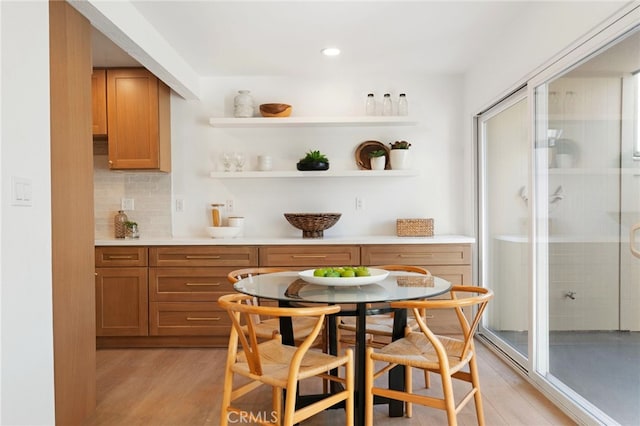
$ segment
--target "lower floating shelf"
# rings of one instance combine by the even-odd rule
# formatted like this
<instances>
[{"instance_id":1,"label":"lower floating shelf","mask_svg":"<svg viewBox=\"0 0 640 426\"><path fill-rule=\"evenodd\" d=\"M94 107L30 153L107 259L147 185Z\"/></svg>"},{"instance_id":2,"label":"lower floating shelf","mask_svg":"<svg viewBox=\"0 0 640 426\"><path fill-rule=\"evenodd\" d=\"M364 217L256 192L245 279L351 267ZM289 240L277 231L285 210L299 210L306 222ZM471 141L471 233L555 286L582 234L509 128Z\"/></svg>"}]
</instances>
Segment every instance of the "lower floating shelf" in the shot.
<instances>
[{"instance_id":1,"label":"lower floating shelf","mask_svg":"<svg viewBox=\"0 0 640 426\"><path fill-rule=\"evenodd\" d=\"M316 171L290 171L254 171L232 172L211 172L209 177L219 179L261 178L318 178L341 177L413 177L421 175L419 170L366 170Z\"/></svg>"}]
</instances>

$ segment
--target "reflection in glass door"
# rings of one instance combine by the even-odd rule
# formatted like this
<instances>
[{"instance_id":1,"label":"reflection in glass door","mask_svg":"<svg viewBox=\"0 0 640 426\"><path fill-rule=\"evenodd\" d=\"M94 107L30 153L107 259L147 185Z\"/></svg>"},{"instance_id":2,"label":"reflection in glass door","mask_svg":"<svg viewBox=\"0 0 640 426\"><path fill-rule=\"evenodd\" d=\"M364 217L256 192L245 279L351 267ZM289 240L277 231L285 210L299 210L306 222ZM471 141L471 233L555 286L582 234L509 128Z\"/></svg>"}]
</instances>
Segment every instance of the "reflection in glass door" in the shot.
<instances>
[{"instance_id":1,"label":"reflection in glass door","mask_svg":"<svg viewBox=\"0 0 640 426\"><path fill-rule=\"evenodd\" d=\"M637 75L640 68L640 32L631 32L576 66L535 87L535 200L536 294L539 308L535 330L540 344L535 349L535 370L554 388L601 422L608 424L637 424L640 417L640 311L640 258L634 257L630 241L632 226L640 221L640 160L635 153L638 143L639 92ZM538 155L545 148L549 155Z\"/></svg>"},{"instance_id":2,"label":"reflection in glass door","mask_svg":"<svg viewBox=\"0 0 640 426\"><path fill-rule=\"evenodd\" d=\"M529 240L528 236L530 149L528 104L525 91L521 91L478 117L479 199L479 222L480 285L494 289L495 299L488 305L481 331L512 358L518 360L524 366L524 360L528 355L529 307Z\"/></svg>"}]
</instances>

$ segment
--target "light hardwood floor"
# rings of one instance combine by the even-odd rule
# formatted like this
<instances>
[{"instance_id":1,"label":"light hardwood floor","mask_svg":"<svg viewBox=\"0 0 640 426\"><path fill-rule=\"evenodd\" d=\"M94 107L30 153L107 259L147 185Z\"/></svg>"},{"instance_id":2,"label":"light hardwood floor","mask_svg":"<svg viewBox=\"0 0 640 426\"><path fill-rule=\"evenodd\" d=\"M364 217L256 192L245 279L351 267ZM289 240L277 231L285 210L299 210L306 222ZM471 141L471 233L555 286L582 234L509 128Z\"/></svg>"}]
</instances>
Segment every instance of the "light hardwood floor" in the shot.
<instances>
[{"instance_id":1,"label":"light hardwood floor","mask_svg":"<svg viewBox=\"0 0 640 426\"><path fill-rule=\"evenodd\" d=\"M97 411L84 423L88 426L137 426L191 426L219 424L220 402L226 349L110 349L97 351ZM518 374L479 342L477 346L486 422L488 426L501 425L516 426L571 425L576 424L547 400ZM421 425L446 425L446 416L439 410L415 406L413 418L388 418L385 406L375 406L375 424L412 426ZM246 397L247 409L254 413L270 409L270 393L266 388L255 392L250 399ZM324 425L343 424L345 413L341 410L329 410L303 423L306 425ZM459 413L459 425L476 425L474 406L471 402ZM414 386L422 386L423 380L420 372L414 371ZM430 392L439 388L439 382L434 375ZM309 391L314 389L302 387L303 391Z\"/></svg>"}]
</instances>

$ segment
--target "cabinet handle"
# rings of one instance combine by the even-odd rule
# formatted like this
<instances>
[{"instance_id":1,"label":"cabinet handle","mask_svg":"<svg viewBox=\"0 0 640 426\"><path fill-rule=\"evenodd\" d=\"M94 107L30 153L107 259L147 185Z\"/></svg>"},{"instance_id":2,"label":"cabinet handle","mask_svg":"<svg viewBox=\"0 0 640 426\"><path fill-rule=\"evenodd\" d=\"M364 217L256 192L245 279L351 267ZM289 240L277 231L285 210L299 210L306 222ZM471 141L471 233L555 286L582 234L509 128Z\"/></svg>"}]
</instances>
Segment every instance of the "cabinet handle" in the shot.
<instances>
[{"instance_id":1,"label":"cabinet handle","mask_svg":"<svg viewBox=\"0 0 640 426\"><path fill-rule=\"evenodd\" d=\"M219 317L186 317L187 321L218 321L222 319Z\"/></svg>"},{"instance_id":2,"label":"cabinet handle","mask_svg":"<svg viewBox=\"0 0 640 426\"><path fill-rule=\"evenodd\" d=\"M290 257L295 258L325 258L328 256L326 255L293 255Z\"/></svg>"},{"instance_id":3,"label":"cabinet handle","mask_svg":"<svg viewBox=\"0 0 640 426\"><path fill-rule=\"evenodd\" d=\"M206 255L188 255L187 254L186 259L220 259L221 257L222 256Z\"/></svg>"},{"instance_id":4,"label":"cabinet handle","mask_svg":"<svg viewBox=\"0 0 640 426\"><path fill-rule=\"evenodd\" d=\"M417 253L413 254L400 254L399 257L404 258L426 257L430 258L433 257L433 253Z\"/></svg>"},{"instance_id":5,"label":"cabinet handle","mask_svg":"<svg viewBox=\"0 0 640 426\"><path fill-rule=\"evenodd\" d=\"M210 283L194 283L188 282L184 284L187 286L219 286L221 285L220 282Z\"/></svg>"},{"instance_id":6,"label":"cabinet handle","mask_svg":"<svg viewBox=\"0 0 640 426\"><path fill-rule=\"evenodd\" d=\"M134 256L132 255L108 255L107 258L108 260L113 259L134 259Z\"/></svg>"}]
</instances>

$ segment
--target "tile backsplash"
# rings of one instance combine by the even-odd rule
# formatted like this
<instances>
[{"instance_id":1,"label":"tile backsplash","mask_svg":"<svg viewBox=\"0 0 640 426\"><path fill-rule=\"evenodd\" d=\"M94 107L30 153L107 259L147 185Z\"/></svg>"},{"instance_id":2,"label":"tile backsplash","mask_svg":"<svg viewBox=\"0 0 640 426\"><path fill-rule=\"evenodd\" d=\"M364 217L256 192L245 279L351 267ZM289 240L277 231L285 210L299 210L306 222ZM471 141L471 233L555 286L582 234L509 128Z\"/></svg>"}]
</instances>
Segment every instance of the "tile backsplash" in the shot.
<instances>
[{"instance_id":1,"label":"tile backsplash","mask_svg":"<svg viewBox=\"0 0 640 426\"><path fill-rule=\"evenodd\" d=\"M130 221L138 222L141 238L162 238L171 236L171 175L167 173L153 172L134 172L112 171L108 169L108 155L94 155L94 198L95 220L95 239L106 239L114 237L114 217L120 208L122 198L134 199L134 211L125 211Z\"/></svg>"}]
</instances>

